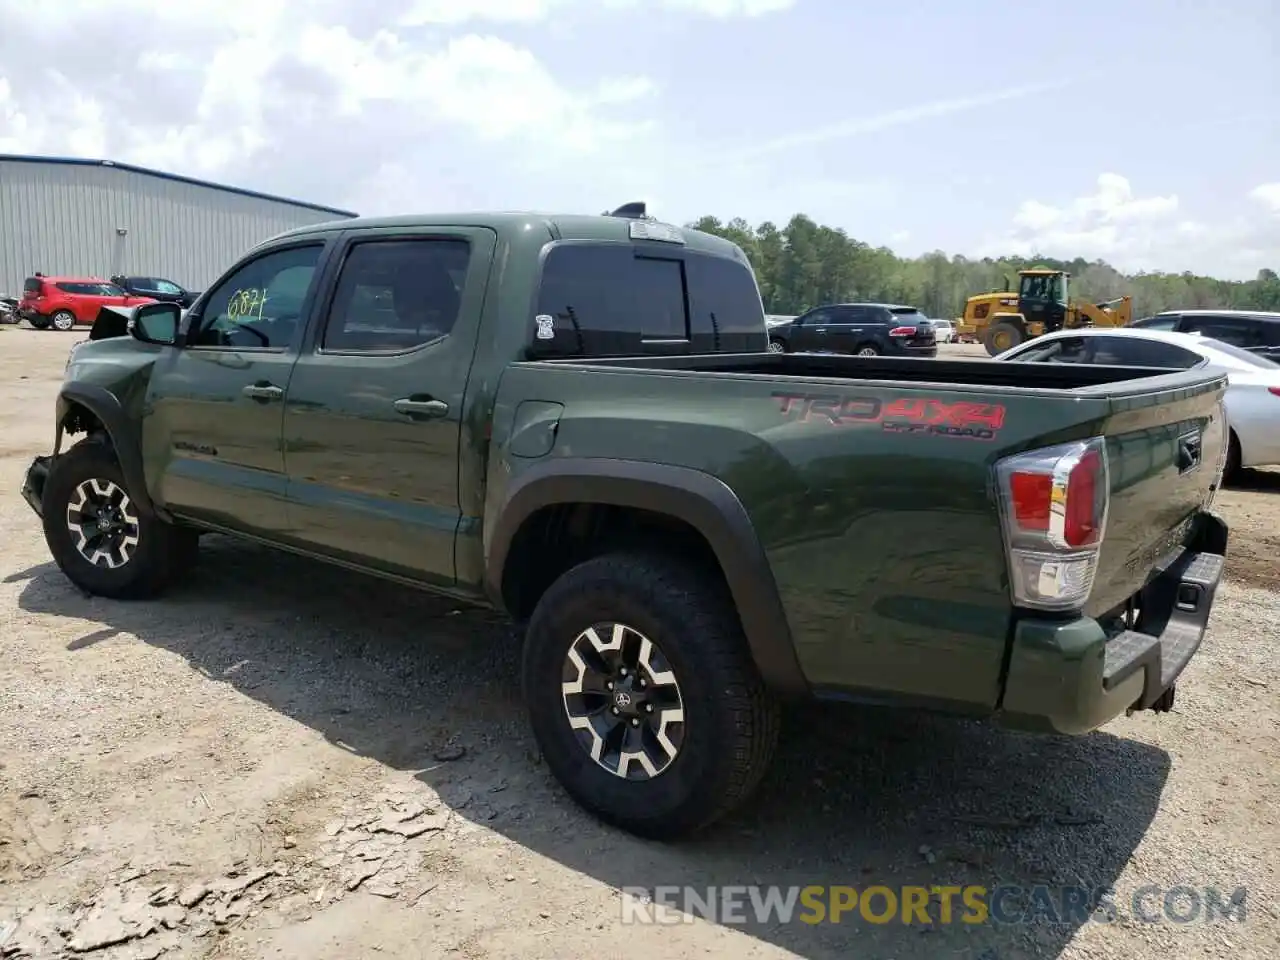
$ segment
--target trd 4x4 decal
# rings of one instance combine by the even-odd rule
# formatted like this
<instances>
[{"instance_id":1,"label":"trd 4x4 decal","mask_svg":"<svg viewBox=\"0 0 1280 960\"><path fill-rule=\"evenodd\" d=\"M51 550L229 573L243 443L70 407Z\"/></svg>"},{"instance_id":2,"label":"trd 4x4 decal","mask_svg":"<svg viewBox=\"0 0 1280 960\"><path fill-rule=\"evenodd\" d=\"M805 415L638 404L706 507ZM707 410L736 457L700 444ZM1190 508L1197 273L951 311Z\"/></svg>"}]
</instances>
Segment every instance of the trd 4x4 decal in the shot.
<instances>
[{"instance_id":1,"label":"trd 4x4 decal","mask_svg":"<svg viewBox=\"0 0 1280 960\"><path fill-rule=\"evenodd\" d=\"M948 402L931 397L901 398L885 402L876 397L801 393L775 390L772 395L785 419L791 422L821 422L835 426L880 425L882 430L901 433L920 433L978 440L993 440L1004 424L1005 406L964 401Z\"/></svg>"}]
</instances>

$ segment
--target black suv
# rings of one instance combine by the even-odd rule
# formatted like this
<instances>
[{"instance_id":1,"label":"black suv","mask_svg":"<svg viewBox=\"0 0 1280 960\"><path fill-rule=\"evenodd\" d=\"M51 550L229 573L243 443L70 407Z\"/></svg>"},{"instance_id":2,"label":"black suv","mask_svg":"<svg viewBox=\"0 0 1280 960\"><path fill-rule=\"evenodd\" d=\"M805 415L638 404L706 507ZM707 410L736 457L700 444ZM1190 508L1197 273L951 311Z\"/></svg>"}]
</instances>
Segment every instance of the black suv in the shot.
<instances>
[{"instance_id":1,"label":"black suv","mask_svg":"<svg viewBox=\"0 0 1280 960\"><path fill-rule=\"evenodd\" d=\"M1201 334L1274 359L1280 359L1280 313L1244 310L1206 310L1165 311L1133 322L1134 327Z\"/></svg>"},{"instance_id":2,"label":"black suv","mask_svg":"<svg viewBox=\"0 0 1280 960\"><path fill-rule=\"evenodd\" d=\"M936 334L929 320L914 306L868 303L826 305L814 308L788 322L771 326L768 331L770 339L769 349L774 352L822 352L861 355L937 356Z\"/></svg>"},{"instance_id":3,"label":"black suv","mask_svg":"<svg viewBox=\"0 0 1280 960\"><path fill-rule=\"evenodd\" d=\"M160 277L116 275L110 278L113 283L136 296L141 296L165 302L177 303L184 308L189 308L199 295L199 291L191 291L172 281Z\"/></svg>"}]
</instances>

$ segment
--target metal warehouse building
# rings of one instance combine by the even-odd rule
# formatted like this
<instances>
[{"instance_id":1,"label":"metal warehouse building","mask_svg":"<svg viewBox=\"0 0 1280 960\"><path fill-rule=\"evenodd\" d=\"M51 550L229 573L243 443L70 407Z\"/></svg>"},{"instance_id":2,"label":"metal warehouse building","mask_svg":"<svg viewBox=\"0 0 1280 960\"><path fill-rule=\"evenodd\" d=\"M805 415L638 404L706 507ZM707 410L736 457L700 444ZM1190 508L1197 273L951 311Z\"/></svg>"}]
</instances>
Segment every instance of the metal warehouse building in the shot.
<instances>
[{"instance_id":1,"label":"metal warehouse building","mask_svg":"<svg viewBox=\"0 0 1280 960\"><path fill-rule=\"evenodd\" d=\"M353 212L292 200L104 160L0 155L0 295L20 296L24 279L34 274L108 277L119 274L163 277L191 289L204 289L250 247L280 232L303 225L356 216Z\"/></svg>"}]
</instances>

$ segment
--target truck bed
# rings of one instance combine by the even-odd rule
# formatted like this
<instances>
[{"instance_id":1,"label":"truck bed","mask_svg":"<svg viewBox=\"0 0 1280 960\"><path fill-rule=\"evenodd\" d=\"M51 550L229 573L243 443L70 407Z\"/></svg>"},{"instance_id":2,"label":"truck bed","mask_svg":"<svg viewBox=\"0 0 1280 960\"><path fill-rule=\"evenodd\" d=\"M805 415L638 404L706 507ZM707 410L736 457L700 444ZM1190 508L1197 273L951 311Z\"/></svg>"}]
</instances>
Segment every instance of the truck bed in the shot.
<instances>
[{"instance_id":1,"label":"truck bed","mask_svg":"<svg viewBox=\"0 0 1280 960\"><path fill-rule=\"evenodd\" d=\"M902 357L865 357L819 354L768 354L752 353L608 358L539 360L528 362L558 366L646 370L696 374L716 373L769 378L839 379L956 386L1006 387L1089 392L1091 388L1177 373L1168 369L1125 366L1011 363L987 359L959 360Z\"/></svg>"}]
</instances>

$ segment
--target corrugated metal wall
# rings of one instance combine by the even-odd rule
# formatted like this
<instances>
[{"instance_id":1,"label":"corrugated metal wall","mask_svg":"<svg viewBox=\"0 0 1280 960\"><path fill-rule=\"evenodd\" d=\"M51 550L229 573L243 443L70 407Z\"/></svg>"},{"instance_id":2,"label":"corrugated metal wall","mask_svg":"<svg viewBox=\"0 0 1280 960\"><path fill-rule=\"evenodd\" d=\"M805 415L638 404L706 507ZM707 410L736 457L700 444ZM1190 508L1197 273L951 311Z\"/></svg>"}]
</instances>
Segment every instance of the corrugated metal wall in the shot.
<instances>
[{"instance_id":1,"label":"corrugated metal wall","mask_svg":"<svg viewBox=\"0 0 1280 960\"><path fill-rule=\"evenodd\" d=\"M114 274L159 276L193 289L203 289L252 246L280 232L303 225L343 218L340 214L159 177L113 166L0 160L0 295L20 296L23 280L37 271L47 274L108 277Z\"/></svg>"}]
</instances>

